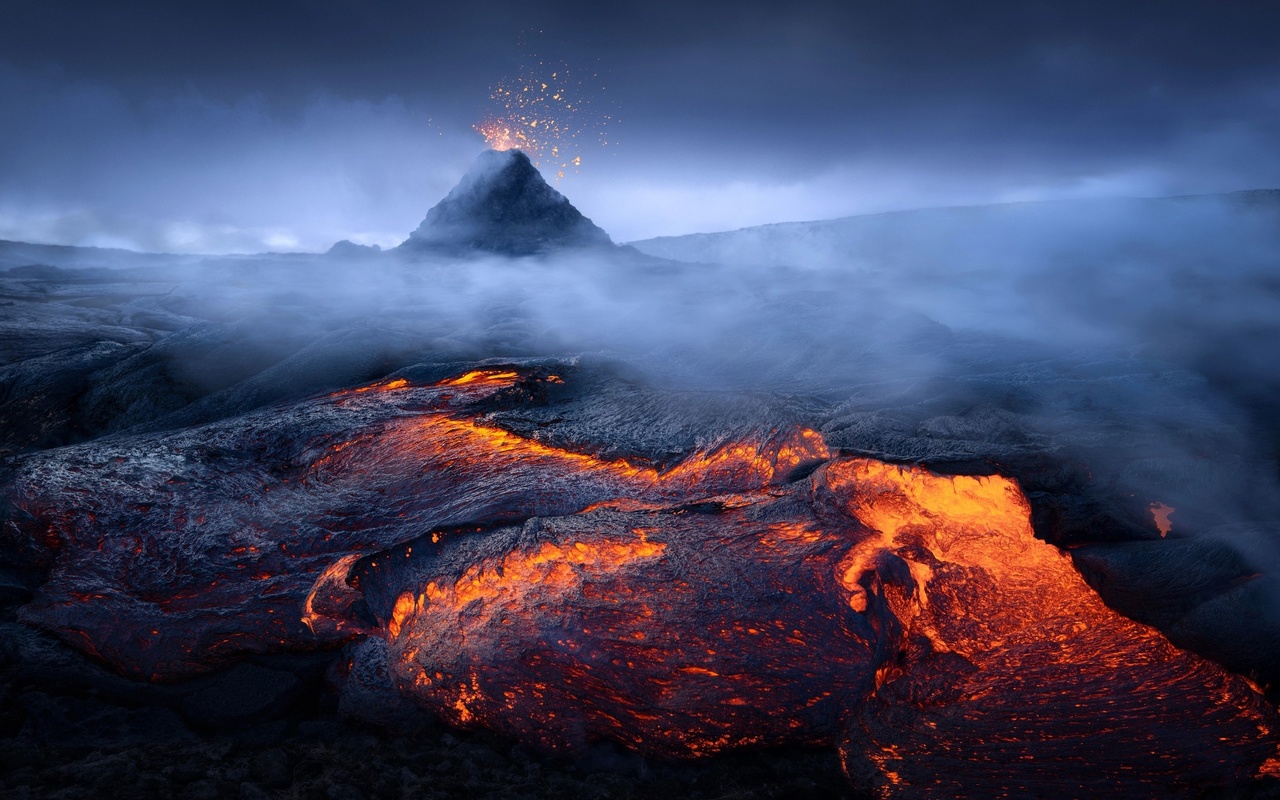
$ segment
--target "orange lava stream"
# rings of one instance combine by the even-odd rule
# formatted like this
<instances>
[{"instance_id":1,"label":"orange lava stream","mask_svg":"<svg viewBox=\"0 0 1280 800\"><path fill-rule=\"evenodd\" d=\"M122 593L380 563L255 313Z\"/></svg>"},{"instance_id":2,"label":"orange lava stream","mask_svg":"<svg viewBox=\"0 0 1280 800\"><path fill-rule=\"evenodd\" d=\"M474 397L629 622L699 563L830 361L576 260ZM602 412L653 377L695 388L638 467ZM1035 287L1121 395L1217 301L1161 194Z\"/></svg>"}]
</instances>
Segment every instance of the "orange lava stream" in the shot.
<instances>
[{"instance_id":1,"label":"orange lava stream","mask_svg":"<svg viewBox=\"0 0 1280 800\"><path fill-rule=\"evenodd\" d=\"M541 521L535 540L519 539L502 557L483 559L458 576L441 575L399 595L386 630L398 685L459 726L483 725L550 749L563 749L602 735L651 753L689 757L729 748L792 741L837 743L854 782L882 797L1026 796L1056 785L1096 795L1100 786L1123 786L1139 793L1188 781L1241 780L1267 770L1277 756L1276 715L1248 682L1173 646L1157 632L1108 610L1058 549L1034 538L1027 501L1014 481L998 476L945 476L865 459L834 458L803 482L766 494L735 495L715 513L691 516L644 501L600 503L585 513ZM664 474L562 452L480 428L469 432L497 451L515 448L527 457L557 459L655 486L671 480L685 488L718 481L691 477L709 470L769 479L826 452L817 433L802 431L771 451L773 472L762 468L760 447L734 446L686 462ZM1031 772L1009 767L1035 761ZM1079 775L1083 759L1095 772Z\"/></svg>"},{"instance_id":2,"label":"orange lava stream","mask_svg":"<svg viewBox=\"0 0 1280 800\"><path fill-rule=\"evenodd\" d=\"M1060 550L1033 537L1027 502L1014 482L1000 477L949 477L862 459L831 463L826 478L849 512L877 533L848 552L838 569L859 607L877 555L891 553L907 563L913 584L893 609L901 622L928 642L905 647L920 663L892 664L877 674L878 694L886 705L870 704L853 742L843 748L848 761L870 760L880 775L872 783L879 796L968 797L1054 795L1095 796L1127 787L1129 791L1195 791L1212 765L1239 781L1265 771L1277 751L1277 717L1250 683L1195 655L1176 649L1157 631L1107 609ZM928 697L929 689L937 693L912 717L888 710L907 697ZM961 673L928 685L919 676L932 668ZM1039 765L1025 775L1009 765L1032 760ZM1083 773L1075 764L1090 763Z\"/></svg>"}]
</instances>

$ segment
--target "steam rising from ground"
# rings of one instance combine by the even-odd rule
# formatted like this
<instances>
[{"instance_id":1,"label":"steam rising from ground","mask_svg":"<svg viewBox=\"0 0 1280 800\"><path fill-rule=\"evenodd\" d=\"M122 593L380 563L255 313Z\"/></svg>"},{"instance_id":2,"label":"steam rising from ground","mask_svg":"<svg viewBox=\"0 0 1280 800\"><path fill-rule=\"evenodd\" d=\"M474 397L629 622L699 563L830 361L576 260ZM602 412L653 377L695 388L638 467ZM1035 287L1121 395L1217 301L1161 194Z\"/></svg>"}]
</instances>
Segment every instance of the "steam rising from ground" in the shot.
<instances>
[{"instance_id":1,"label":"steam rising from ground","mask_svg":"<svg viewBox=\"0 0 1280 800\"><path fill-rule=\"evenodd\" d=\"M1273 195L1146 201L1089 201L912 212L637 243L650 257L633 249L569 251L540 258L408 258L397 252L322 256L218 258L165 270L146 269L170 314L243 323L266 343L315 337L313 373L344 357L323 350L342 331L358 329L361 350L387 352L388 370L425 360L596 355L627 363L647 382L696 391L767 393L789 397L838 446L875 453L859 432L868 427L908 443L924 456L939 442L998 468L998 452L1029 449L1083 462L1122 493L1174 507L1172 536L1213 533L1246 550L1259 569L1278 562L1274 520L1279 517L1280 379L1273 362L1280 343L1280 208Z\"/></svg>"},{"instance_id":2,"label":"steam rising from ground","mask_svg":"<svg viewBox=\"0 0 1280 800\"><path fill-rule=\"evenodd\" d=\"M1280 199L1254 206L1228 197L1162 201L1092 201L924 211L750 229L730 234L659 239L636 243L647 254L586 251L529 259L486 258L408 261L396 257L210 260L184 279L192 302L212 305L228 316L314 307L330 317L508 341L510 347L531 351L612 351L632 359L649 358L697 383L811 391L868 384L867 368L880 361L901 381L916 363L932 364L956 346L988 347L997 362L1066 357L1086 348L1098 358L1147 356L1234 382L1239 391L1251 380L1260 390L1276 383L1267 359L1280 327Z\"/></svg>"},{"instance_id":3,"label":"steam rising from ground","mask_svg":"<svg viewBox=\"0 0 1280 800\"><path fill-rule=\"evenodd\" d=\"M867 413L898 415L908 434L918 436L919 413L966 415L983 409L1009 415L1009 440L1051 448L1120 449L1136 460L1120 481L1176 508L1188 499L1213 511L1199 521L1184 508L1183 533L1229 521L1271 522L1280 511L1275 469L1279 379L1272 356L1280 350L1280 229L1274 197L1052 203L914 212L637 243L647 252L700 264L650 258L631 250L570 252L545 258L409 261L392 254L353 259L209 261L183 278L182 304L222 318L269 316L270 326L314 326L318 335L342 324L378 328L388 339L432 343L491 357L592 353L612 356L642 369L649 380L687 388L785 393L806 398L832 416ZM1274 547L1265 535L1250 548L1270 561Z\"/></svg>"}]
</instances>

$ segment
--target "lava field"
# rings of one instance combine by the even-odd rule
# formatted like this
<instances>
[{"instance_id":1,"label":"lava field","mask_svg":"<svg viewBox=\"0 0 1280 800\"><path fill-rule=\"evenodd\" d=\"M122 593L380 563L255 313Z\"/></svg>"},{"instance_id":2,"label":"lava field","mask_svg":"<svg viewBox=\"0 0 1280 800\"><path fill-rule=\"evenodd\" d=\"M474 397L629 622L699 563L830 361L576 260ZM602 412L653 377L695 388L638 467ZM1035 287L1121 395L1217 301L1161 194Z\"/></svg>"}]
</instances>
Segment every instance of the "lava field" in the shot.
<instances>
[{"instance_id":1,"label":"lava field","mask_svg":"<svg viewBox=\"0 0 1280 800\"><path fill-rule=\"evenodd\" d=\"M854 296L825 274L748 272L722 292L728 266L674 262L612 244L517 155L490 154L397 253L189 260L0 246L0 555L0 668L0 797L759 797L782 796L915 798L1276 796L1280 791L1280 614L1275 603L1276 411L1267 373L1207 367L1183 350L1095 345L1065 348L1038 338L942 323L887 298L885 276L869 275Z\"/></svg>"}]
</instances>

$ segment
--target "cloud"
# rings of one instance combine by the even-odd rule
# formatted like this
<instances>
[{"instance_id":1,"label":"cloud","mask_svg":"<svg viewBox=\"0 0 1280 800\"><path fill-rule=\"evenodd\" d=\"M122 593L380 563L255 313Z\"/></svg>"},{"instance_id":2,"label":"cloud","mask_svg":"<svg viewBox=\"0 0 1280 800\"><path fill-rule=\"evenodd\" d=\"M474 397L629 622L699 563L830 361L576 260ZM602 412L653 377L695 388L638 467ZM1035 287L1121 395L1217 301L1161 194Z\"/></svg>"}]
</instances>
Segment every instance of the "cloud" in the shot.
<instances>
[{"instance_id":1,"label":"cloud","mask_svg":"<svg viewBox=\"0 0 1280 800\"><path fill-rule=\"evenodd\" d=\"M609 148L586 152L583 170L557 187L619 240L910 208L1029 199L1195 193L1280 185L1280 60L1257 14L1180 6L1157 18L1109 3L959 12L950 4L917 0L874 7L806 1L783 12L764 2L745 2L729 17L713 4L695 2L672 9L625 3L605 8L567 1L535 7L506 1L477 10L392 2L375 9L320 2L301 24L296 9L235 2L186 10L157 4L148 14L86 7L73 15L24 5L0 32L0 104L0 205L16 238L81 234L71 245L104 238L175 250L325 249L339 238L388 246L402 239L465 170L482 145L470 126L486 112L488 86L517 72L531 52L599 79L599 102L617 111Z\"/></svg>"},{"instance_id":2,"label":"cloud","mask_svg":"<svg viewBox=\"0 0 1280 800\"><path fill-rule=\"evenodd\" d=\"M272 249L323 250L340 238L384 246L401 241L483 145L460 126L437 120L428 109L391 96L376 102L317 93L292 114L278 111L263 96L249 95L230 103L210 99L193 88L136 102L108 86L94 82L66 81L56 74L0 69L0 96L6 99L6 124L0 131L0 223L7 238L79 245L104 244L176 252L252 252Z\"/></svg>"}]
</instances>

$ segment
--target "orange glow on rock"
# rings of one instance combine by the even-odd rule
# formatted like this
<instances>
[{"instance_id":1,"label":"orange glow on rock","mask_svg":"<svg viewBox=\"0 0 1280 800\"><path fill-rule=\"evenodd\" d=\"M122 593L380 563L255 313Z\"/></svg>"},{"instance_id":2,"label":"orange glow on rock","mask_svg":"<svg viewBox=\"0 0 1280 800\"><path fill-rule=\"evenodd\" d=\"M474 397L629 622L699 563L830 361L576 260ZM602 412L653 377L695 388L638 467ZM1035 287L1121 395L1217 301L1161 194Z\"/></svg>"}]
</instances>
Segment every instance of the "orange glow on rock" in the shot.
<instances>
[{"instance_id":1,"label":"orange glow on rock","mask_svg":"<svg viewBox=\"0 0 1280 800\"><path fill-rule=\"evenodd\" d=\"M1162 538L1167 536L1172 531L1172 515L1177 509L1160 502L1150 504L1149 509Z\"/></svg>"},{"instance_id":2,"label":"orange glow on rock","mask_svg":"<svg viewBox=\"0 0 1280 800\"><path fill-rule=\"evenodd\" d=\"M408 385L408 381L402 378L385 382L381 382L356 388L353 391L357 393L363 393L371 391L381 391L394 390L404 388Z\"/></svg>"},{"instance_id":3,"label":"orange glow on rock","mask_svg":"<svg viewBox=\"0 0 1280 800\"><path fill-rule=\"evenodd\" d=\"M915 598L923 608L929 601L928 583L936 562L981 569L1005 587L1035 587L1036 591L1053 593L1053 584L1045 578L1065 570L1075 575L1068 558L1055 548L1035 539L1030 527L1029 506L1015 482L999 476L938 476L926 471L864 459L850 459L831 464L825 473L829 485L844 497L844 510L879 535L858 543L840 565L841 581L852 592L851 605L865 607L864 589L858 583L860 576L873 568L878 553L905 551L909 545L924 548L929 558L904 557L915 582ZM935 640L934 645L946 651L966 644Z\"/></svg>"},{"instance_id":4,"label":"orange glow on rock","mask_svg":"<svg viewBox=\"0 0 1280 800\"><path fill-rule=\"evenodd\" d=\"M300 403L290 440L265 414L228 426L154 435L143 460L110 439L92 446L110 492L85 493L83 467L34 457L15 480L14 505L32 540L56 552L50 578L21 614L124 673L151 679L182 677L248 653L330 647L363 635L383 640L393 687L455 725L489 728L544 749L571 752L596 739L610 739L649 754L687 759L734 748L794 743L836 746L857 789L878 797L1096 796L1103 791L1141 797L1243 781L1276 771L1278 719L1252 685L1107 608L1058 549L1034 537L1028 502L1015 481L999 476L951 476L833 453L813 429L789 428L726 440L663 468L498 428L488 411L565 379L520 367L492 367L421 386L396 378ZM269 464L254 460L274 448L284 455Z\"/></svg>"},{"instance_id":5,"label":"orange glow on rock","mask_svg":"<svg viewBox=\"0 0 1280 800\"><path fill-rule=\"evenodd\" d=\"M588 545L578 541L564 548L547 542L530 554L516 552L509 554L490 569L481 564L471 568L452 585L438 586L434 582L428 584L424 593L425 602L437 607L441 604L463 607L480 600L489 605L505 592L522 588L527 584L544 584L556 592L567 591L575 581L580 582L584 574L594 571L611 571L620 569L634 561L660 555L665 548L664 544L647 542L641 534L635 542L608 542Z\"/></svg>"},{"instance_id":6,"label":"orange glow on rock","mask_svg":"<svg viewBox=\"0 0 1280 800\"><path fill-rule=\"evenodd\" d=\"M842 709L865 690L874 631L862 618L849 613L831 584L832 556L844 534L825 532L814 521L777 523L752 519L775 499L763 495L719 514L689 514L679 510L624 512L606 510L538 521L534 528L491 534L511 546L475 563L457 578L429 574L417 584L414 602L395 602L396 635L387 635L395 683L455 725L489 727L551 750L573 750L593 738L608 737L649 753L685 758L759 744L830 741L839 731ZM397 579L397 562L389 561L383 572L362 573L361 583Z\"/></svg>"},{"instance_id":7,"label":"orange glow on rock","mask_svg":"<svg viewBox=\"0 0 1280 800\"><path fill-rule=\"evenodd\" d=\"M303 604L302 622L314 634L325 636L338 635L348 630L360 630L339 614L346 606L335 606L330 599L334 596L345 596L349 603L357 599L352 589L345 584L345 578L359 557L356 553L341 557L323 570L308 593Z\"/></svg>"},{"instance_id":8,"label":"orange glow on rock","mask_svg":"<svg viewBox=\"0 0 1280 800\"><path fill-rule=\"evenodd\" d=\"M815 464L829 455L815 432L791 429L734 440L691 455L668 469L580 452L519 435L487 423L484 404L504 392L537 392L539 384L563 385L565 377L506 365L468 371L427 386L399 378L347 389L304 402L286 413L274 408L198 431L158 434L148 444L163 455L137 466L132 448L103 443L92 468L105 489L87 498L83 468L66 469L57 457L31 460L31 471L17 478L13 502L22 509L31 540L60 553L47 585L22 612L26 620L51 630L135 677L164 680L207 671L249 652L324 647L364 633L363 624L343 615L358 596L344 576L354 557L380 552L426 530L572 513L597 503L633 503L661 508L684 500L751 491L785 482L799 464ZM132 628L161 631L146 649L137 648Z\"/></svg>"},{"instance_id":9,"label":"orange glow on rock","mask_svg":"<svg viewBox=\"0 0 1280 800\"><path fill-rule=\"evenodd\" d=\"M1125 618L1106 607L1058 549L1033 537L1027 502L1014 482L998 477L945 476L863 460L831 463L825 480L847 511L878 533L855 547L839 566L842 584L869 586L868 578L887 557L907 563L912 585L892 607L905 632L904 661L886 664L877 676L877 690L856 721L850 741L842 746L848 771L868 775L868 788L885 797L1090 796L1124 790L1140 796L1171 785L1178 775L1214 773L1231 781L1248 780L1276 753L1276 717L1253 686L1208 661L1175 648L1158 631ZM1035 769L1017 770L1012 765L1032 762Z\"/></svg>"},{"instance_id":10,"label":"orange glow on rock","mask_svg":"<svg viewBox=\"0 0 1280 800\"><path fill-rule=\"evenodd\" d=\"M458 377L442 381L439 385L444 386L463 386L475 383L482 383L494 385L510 385L519 378L518 372L510 371L476 370L464 374Z\"/></svg>"},{"instance_id":11,"label":"orange glow on rock","mask_svg":"<svg viewBox=\"0 0 1280 800\"><path fill-rule=\"evenodd\" d=\"M393 608L391 618L388 623L387 628L389 635L393 638L398 636L405 621L415 609L415 599L413 594L405 592L398 597Z\"/></svg>"},{"instance_id":12,"label":"orange glow on rock","mask_svg":"<svg viewBox=\"0 0 1280 800\"><path fill-rule=\"evenodd\" d=\"M424 554L404 573L394 560L361 577L371 585L408 580L386 627L396 685L456 725L487 727L549 750L572 750L595 738L610 738L650 754L690 758L730 748L795 742L837 744L854 783L880 797L1026 796L1066 787L1083 797L1113 784L1148 793L1181 773L1238 781L1266 771L1276 756L1276 716L1247 681L1173 647L1156 631L1123 618L1103 605L1057 548L1034 538L1026 499L1014 481L998 476L946 476L866 459L831 458L807 479L768 490L719 496L700 513L656 501L604 501L579 514L543 519L453 546L476 548L476 560L459 576L432 573L433 554ZM686 482L697 470L753 463L760 451L735 445L685 462L652 480ZM816 433L800 432L771 450L781 471L819 456Z\"/></svg>"}]
</instances>

